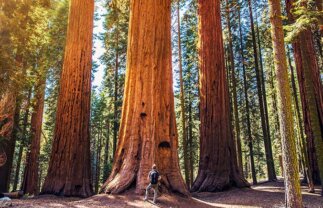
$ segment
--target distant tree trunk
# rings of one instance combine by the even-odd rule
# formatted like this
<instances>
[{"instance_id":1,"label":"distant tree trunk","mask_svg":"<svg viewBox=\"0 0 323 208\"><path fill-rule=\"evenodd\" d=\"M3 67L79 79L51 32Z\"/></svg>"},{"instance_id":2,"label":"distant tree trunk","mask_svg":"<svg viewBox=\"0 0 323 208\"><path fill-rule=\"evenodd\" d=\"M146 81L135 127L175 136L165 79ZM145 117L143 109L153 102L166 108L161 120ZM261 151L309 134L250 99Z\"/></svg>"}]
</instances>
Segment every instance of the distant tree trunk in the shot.
<instances>
[{"instance_id":1,"label":"distant tree trunk","mask_svg":"<svg viewBox=\"0 0 323 208\"><path fill-rule=\"evenodd\" d=\"M289 53L288 52L288 57L289 65L291 72L292 88L293 90L294 100L296 111L297 118L300 134L300 139L299 137L300 142L301 150L300 152L302 161L305 168L306 179L307 179L310 194L315 192L312 174L311 166L309 165L307 148L306 147L306 141L304 136L304 132L302 122L302 116L299 105L297 91L296 86L296 82L294 74L294 69L292 65L291 60Z\"/></svg>"},{"instance_id":2,"label":"distant tree trunk","mask_svg":"<svg viewBox=\"0 0 323 208\"><path fill-rule=\"evenodd\" d=\"M22 190L27 194L32 195L37 195L39 192L38 182L39 176L38 174L39 170L39 161L40 147L42 127L43 115L44 104L45 88L45 76L35 88L36 91L35 102L31 119L31 145L30 150L27 154L27 159L22 186Z\"/></svg>"},{"instance_id":3,"label":"distant tree trunk","mask_svg":"<svg viewBox=\"0 0 323 208\"><path fill-rule=\"evenodd\" d=\"M286 207L294 208L295 207L299 208L303 207L301 192L299 181L299 172L294 133L293 121L291 92L290 91L288 74L284 40L283 26L282 21L282 15L279 0L269 0L271 31L274 59L277 81L278 103L278 109L280 124L280 129L282 141L282 150L284 171L285 187Z\"/></svg>"},{"instance_id":4,"label":"distant tree trunk","mask_svg":"<svg viewBox=\"0 0 323 208\"><path fill-rule=\"evenodd\" d=\"M89 130L90 116L91 78L92 35L93 26L94 0L71 0L70 7L69 20L64 61L60 84L60 91L58 99L55 130L52 151L47 175L42 190L42 194L52 194L68 196L76 196L87 197L93 194L91 181L90 150L90 134Z\"/></svg>"},{"instance_id":5,"label":"distant tree trunk","mask_svg":"<svg viewBox=\"0 0 323 208\"><path fill-rule=\"evenodd\" d=\"M212 191L219 191L231 186L241 187L245 187L249 185L240 173L237 161L235 146L230 130L229 105L229 98L227 92L227 85L224 60L224 54L222 34L220 8L220 1L198 0L199 29L200 47L199 45L200 83L200 118L201 122L200 131L200 163L197 177L192 187L192 192Z\"/></svg>"},{"instance_id":6,"label":"distant tree trunk","mask_svg":"<svg viewBox=\"0 0 323 208\"><path fill-rule=\"evenodd\" d=\"M95 186L96 180L96 168L97 164L96 157L95 152L96 154L97 138L96 140L97 136L97 128L95 128L95 131L92 131L92 138L93 138L92 140L90 149L92 150L91 153L91 169L92 167L91 174L92 172L91 176L91 180L93 185Z\"/></svg>"},{"instance_id":7,"label":"distant tree trunk","mask_svg":"<svg viewBox=\"0 0 323 208\"><path fill-rule=\"evenodd\" d=\"M266 89L266 80L264 72L263 62L262 53L262 47L260 39L260 35L259 31L258 22L256 26L257 32L257 39L259 51L260 72L261 83L263 98L264 112L265 118L266 128L269 144L268 149L270 157L271 155L272 162L269 171L271 171L267 174L270 176L269 179L274 180L276 180L277 179L275 169L273 157L272 148L272 144L271 139L269 122L268 107Z\"/></svg>"},{"instance_id":8,"label":"distant tree trunk","mask_svg":"<svg viewBox=\"0 0 323 208\"><path fill-rule=\"evenodd\" d=\"M276 180L276 178L273 159L271 148L271 143L266 123L266 119L264 107L263 89L262 88L261 75L258 62L259 61L258 56L256 38L255 30L254 25L253 14L252 9L251 0L248 0L248 6L249 10L250 22L252 38L254 57L255 70L256 74L257 85L257 89L261 119L262 130L264 139L265 153L266 157L267 169L268 178L270 181L275 180Z\"/></svg>"},{"instance_id":9,"label":"distant tree trunk","mask_svg":"<svg viewBox=\"0 0 323 208\"><path fill-rule=\"evenodd\" d=\"M118 121L118 90L119 68L119 27L117 22L117 27L116 30L117 30L116 35L116 44L115 48L116 52L115 61L115 65L114 84L114 110L113 137L113 157L115 154L117 146L118 128L119 128ZM117 6L115 4L115 6L117 11ZM117 20L118 22L118 15L117 16ZM117 14L118 14L118 10L117 12L116 10ZM117 2L116 0L115 2Z\"/></svg>"},{"instance_id":10,"label":"distant tree trunk","mask_svg":"<svg viewBox=\"0 0 323 208\"><path fill-rule=\"evenodd\" d=\"M182 134L183 156L184 154L184 172L186 184L189 188L191 184L191 183L189 175L189 160L188 155L187 140L187 136L185 112L185 97L184 90L183 77L182 56L181 39L180 34L181 36L181 30L180 25L181 27L180 16L180 0L177 0L177 10L178 38L178 42L179 70L180 90L180 98L181 114Z\"/></svg>"},{"instance_id":11,"label":"distant tree trunk","mask_svg":"<svg viewBox=\"0 0 323 208\"><path fill-rule=\"evenodd\" d=\"M17 162L17 164L14 181L13 190L13 191L17 190L17 185L18 187L20 173L21 163L23 152L27 142L27 128L28 124L29 112L31 97L32 90L30 89L28 93L27 100L26 108L23 119L23 126L21 139L21 143L19 147Z\"/></svg>"},{"instance_id":12,"label":"distant tree trunk","mask_svg":"<svg viewBox=\"0 0 323 208\"><path fill-rule=\"evenodd\" d=\"M189 164L190 174L189 174L191 185L192 185L194 178L194 167L193 146L193 126L192 103L191 99L189 99L188 114L189 119L188 126L188 135L189 151L190 151L189 158Z\"/></svg>"},{"instance_id":13,"label":"distant tree trunk","mask_svg":"<svg viewBox=\"0 0 323 208\"><path fill-rule=\"evenodd\" d=\"M108 119L106 124L107 134L105 143L104 156L104 160L103 164L104 166L103 179L105 180L108 176L109 172L108 174L109 153L109 149L110 149L109 145L110 139L109 141L110 131L110 122Z\"/></svg>"},{"instance_id":14,"label":"distant tree trunk","mask_svg":"<svg viewBox=\"0 0 323 208\"><path fill-rule=\"evenodd\" d=\"M6 162L4 166L0 167L0 192L8 192L10 181L11 172L13 160L14 151L16 142L16 139L14 131L16 131L15 126L19 120L19 109L20 107L18 102L17 104L17 97L15 92L10 92L8 89L2 96L0 100L0 138L1 136L0 145L0 149L4 150L7 158Z\"/></svg>"},{"instance_id":15,"label":"distant tree trunk","mask_svg":"<svg viewBox=\"0 0 323 208\"><path fill-rule=\"evenodd\" d=\"M98 135L97 153L96 158L97 163L96 164L96 178L95 182L96 180L95 187L95 193L98 193L100 181L101 165L101 157L102 141L102 124L101 124L102 122L100 121L100 125Z\"/></svg>"},{"instance_id":16,"label":"distant tree trunk","mask_svg":"<svg viewBox=\"0 0 323 208\"><path fill-rule=\"evenodd\" d=\"M319 169L323 170L323 98L323 87L320 78L320 74L313 41L313 36L311 30L309 29L301 32L298 38L293 42L293 46L300 93L302 104L304 125L307 138L307 142L308 156L313 179L314 183L318 184L323 177L323 171L320 172ZM286 7L289 20L291 23L295 21L291 11L293 7L294 0L286 0Z\"/></svg>"},{"instance_id":17,"label":"distant tree trunk","mask_svg":"<svg viewBox=\"0 0 323 208\"><path fill-rule=\"evenodd\" d=\"M131 5L129 33L127 57L127 67L124 100L123 105L121 122L118 141L118 145L111 174L102 188L103 192L115 194L120 193L134 186L137 193L143 193L149 182L147 177L153 163L155 163L162 178L161 184L170 191L187 195L189 194L186 187L180 172L177 149L178 145L174 106L171 60L171 36L170 32L171 22L171 0L132 0Z\"/></svg>"},{"instance_id":18,"label":"distant tree trunk","mask_svg":"<svg viewBox=\"0 0 323 208\"><path fill-rule=\"evenodd\" d=\"M236 142L238 158L238 165L240 169L240 172L243 173L242 156L241 144L240 129L240 122L238 110L237 93L237 88L236 83L237 83L236 79L235 70L235 66L233 49L232 36L230 18L230 7L228 1L229 0L226 0L226 17L228 28L229 38L228 36L229 42L229 57L232 72L231 73L232 86L233 96L234 115Z\"/></svg>"},{"instance_id":19,"label":"distant tree trunk","mask_svg":"<svg viewBox=\"0 0 323 208\"><path fill-rule=\"evenodd\" d=\"M251 172L252 174L253 184L257 184L257 180L255 166L253 151L253 141L251 129L250 112L249 102L248 93L248 89L246 72L244 55L243 48L242 33L241 24L241 20L240 9L239 12L239 25L240 45L240 51L242 60L243 74L244 95L245 99L245 103L247 122L247 133L248 139L247 137L249 151L250 159Z\"/></svg>"}]
</instances>

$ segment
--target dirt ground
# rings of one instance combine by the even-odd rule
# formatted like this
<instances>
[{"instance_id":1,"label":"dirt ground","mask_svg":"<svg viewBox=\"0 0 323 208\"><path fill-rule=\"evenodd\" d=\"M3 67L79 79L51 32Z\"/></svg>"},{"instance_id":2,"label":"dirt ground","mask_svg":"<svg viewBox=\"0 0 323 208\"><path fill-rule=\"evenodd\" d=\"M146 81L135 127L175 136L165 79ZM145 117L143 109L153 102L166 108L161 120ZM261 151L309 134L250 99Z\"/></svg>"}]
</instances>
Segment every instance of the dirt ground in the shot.
<instances>
[{"instance_id":1,"label":"dirt ground","mask_svg":"<svg viewBox=\"0 0 323 208\"><path fill-rule=\"evenodd\" d=\"M103 194L94 196L86 199L74 198L69 198L46 195L26 199L12 200L10 207L33 208L63 208L67 207L74 208L106 207L117 208L126 208L130 207L147 208L181 208L195 208L199 207L204 208L214 207L229 208L239 208L243 207L250 208L260 207L273 208L284 207L284 192L283 181L273 182L264 183L251 187L253 188L237 189L232 189L224 192L212 193L198 193L192 194L192 198L181 198L183 197L164 195L159 197L156 205L152 204L151 201L145 202L142 200L144 196L139 196L131 193L127 193L123 195L107 195ZM312 208L323 208L323 197L319 196L320 191L318 186L315 194L307 193L306 186L302 186L303 190L303 199L305 207Z\"/></svg>"}]
</instances>

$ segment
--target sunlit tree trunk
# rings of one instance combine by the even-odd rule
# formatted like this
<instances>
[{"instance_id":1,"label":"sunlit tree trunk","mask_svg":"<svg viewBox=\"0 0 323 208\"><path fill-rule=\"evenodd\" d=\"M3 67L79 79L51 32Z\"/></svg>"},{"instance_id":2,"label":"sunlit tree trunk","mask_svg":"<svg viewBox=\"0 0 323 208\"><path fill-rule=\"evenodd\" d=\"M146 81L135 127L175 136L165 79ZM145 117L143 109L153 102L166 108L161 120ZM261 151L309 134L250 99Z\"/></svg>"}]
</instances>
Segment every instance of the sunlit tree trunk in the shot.
<instances>
[{"instance_id":1,"label":"sunlit tree trunk","mask_svg":"<svg viewBox=\"0 0 323 208\"><path fill-rule=\"evenodd\" d=\"M71 0L64 61L61 77L56 117L56 123L51 156L47 175L43 186L42 193L69 196L76 196L87 197L93 194L91 180L90 155L90 134L89 130L90 116L91 78L91 67L93 22L94 4L94 0Z\"/></svg>"},{"instance_id":2,"label":"sunlit tree trunk","mask_svg":"<svg viewBox=\"0 0 323 208\"><path fill-rule=\"evenodd\" d=\"M198 0L199 31L199 45L200 101L200 118L201 122L200 131L200 163L197 177L192 187L192 192L211 191L219 191L231 186L242 187L248 186L248 184L241 175L237 162L235 145L230 130L229 100L224 59L224 54L221 23L220 6L220 1Z\"/></svg>"},{"instance_id":3,"label":"sunlit tree trunk","mask_svg":"<svg viewBox=\"0 0 323 208\"><path fill-rule=\"evenodd\" d=\"M299 180L299 172L294 133L292 106L292 101L288 74L284 40L284 34L283 29L281 8L279 0L269 0L271 31L274 59L277 80L278 108L280 124L280 128L282 143L282 148L284 172L285 187L286 207L295 208L299 208L303 207L302 202L301 190Z\"/></svg>"},{"instance_id":4,"label":"sunlit tree trunk","mask_svg":"<svg viewBox=\"0 0 323 208\"><path fill-rule=\"evenodd\" d=\"M172 76L171 57L171 35L170 31L171 25L171 0L131 0L131 6L127 58L127 67L123 108L117 148L111 174L102 188L103 192L115 194L123 192L131 187L135 188L137 193L142 193L148 184L147 177L152 165L155 163L162 178L161 183L167 190L187 195L189 194L180 172L179 165L177 147L178 149L178 138L175 118Z\"/></svg>"}]
</instances>

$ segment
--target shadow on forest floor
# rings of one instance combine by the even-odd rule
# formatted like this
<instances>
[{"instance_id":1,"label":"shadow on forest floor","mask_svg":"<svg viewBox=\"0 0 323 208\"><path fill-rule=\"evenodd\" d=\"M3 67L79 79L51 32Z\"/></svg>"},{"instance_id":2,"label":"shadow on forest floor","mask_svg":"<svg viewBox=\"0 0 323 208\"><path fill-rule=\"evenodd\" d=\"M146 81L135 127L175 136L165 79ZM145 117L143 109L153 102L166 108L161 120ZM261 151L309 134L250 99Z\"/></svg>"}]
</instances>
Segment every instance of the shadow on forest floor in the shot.
<instances>
[{"instance_id":1,"label":"shadow on forest floor","mask_svg":"<svg viewBox=\"0 0 323 208\"><path fill-rule=\"evenodd\" d=\"M12 207L18 207L27 208L31 207L36 208L61 208L65 207L78 208L103 207L127 207L168 208L173 207L194 208L199 207L203 208L216 207L228 208L253 207L251 208L258 207L272 208L284 207L284 186L282 181L272 182L262 183L251 187L253 188L236 189L236 188L223 192L213 193L193 193L193 198L184 198L176 196L162 195L158 200L157 206L151 203L153 202L144 202L142 197L129 192L123 195L111 195L101 194L85 199L59 197L47 195L27 199L15 200L12 201ZM305 207L314 208L323 208L323 198L318 194L320 190L316 189L316 194L307 193L306 186L302 186L303 192L303 199Z\"/></svg>"}]
</instances>

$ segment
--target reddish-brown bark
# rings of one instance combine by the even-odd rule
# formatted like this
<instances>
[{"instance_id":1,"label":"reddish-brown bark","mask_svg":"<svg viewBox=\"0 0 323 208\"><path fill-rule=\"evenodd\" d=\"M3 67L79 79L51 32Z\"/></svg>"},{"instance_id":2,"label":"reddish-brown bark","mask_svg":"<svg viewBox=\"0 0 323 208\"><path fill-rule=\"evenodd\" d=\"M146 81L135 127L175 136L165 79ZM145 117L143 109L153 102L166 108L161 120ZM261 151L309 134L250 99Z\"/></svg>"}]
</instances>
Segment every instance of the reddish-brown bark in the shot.
<instances>
[{"instance_id":1,"label":"reddish-brown bark","mask_svg":"<svg viewBox=\"0 0 323 208\"><path fill-rule=\"evenodd\" d=\"M70 5L68 29L63 68L61 78L56 117L56 123L52 150L47 177L46 177L42 191L43 194L52 194L68 196L76 196L87 197L93 194L91 181L90 160L90 134L89 130L90 114L91 69L93 21L94 5L94 0L71 0Z\"/></svg>"},{"instance_id":2,"label":"reddish-brown bark","mask_svg":"<svg viewBox=\"0 0 323 208\"><path fill-rule=\"evenodd\" d=\"M223 45L220 10L220 1L198 0L199 29L199 36L200 42L199 46L200 100L200 118L201 122L200 131L200 161L198 175L191 189L193 192L210 191L219 191L231 186L244 187L249 185L242 176L239 170L237 163L236 151L230 128L229 97L228 97Z\"/></svg>"},{"instance_id":3,"label":"reddish-brown bark","mask_svg":"<svg viewBox=\"0 0 323 208\"><path fill-rule=\"evenodd\" d=\"M147 177L153 163L156 164L162 178L161 182L162 186L171 192L175 192L187 195L189 194L187 190L179 169L178 152L178 138L175 119L174 104L174 99L172 85L171 48L171 38L170 29L171 25L170 0L131 0L131 6L128 45L127 58L127 68L125 90L118 144L111 174L101 189L107 193L118 194L134 186L137 193L142 193L148 184Z\"/></svg>"}]
</instances>

